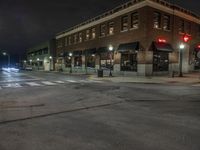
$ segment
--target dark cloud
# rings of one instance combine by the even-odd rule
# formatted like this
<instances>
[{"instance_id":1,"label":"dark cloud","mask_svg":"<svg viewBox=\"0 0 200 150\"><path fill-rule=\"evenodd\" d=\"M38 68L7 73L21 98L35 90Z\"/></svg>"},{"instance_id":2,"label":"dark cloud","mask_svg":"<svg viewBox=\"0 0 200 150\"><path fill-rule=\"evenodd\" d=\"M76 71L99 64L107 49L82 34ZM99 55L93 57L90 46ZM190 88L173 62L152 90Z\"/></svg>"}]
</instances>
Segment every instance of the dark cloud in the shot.
<instances>
[{"instance_id":1,"label":"dark cloud","mask_svg":"<svg viewBox=\"0 0 200 150\"><path fill-rule=\"evenodd\" d=\"M1 0L0 3L0 49L4 49L12 52L19 53L23 53L27 48L51 38L58 32L64 30L69 27L79 23L90 18L100 14L120 4L129 1L127 0L76 0L72 1L66 0L8 0ZM174 0L174 3L178 4L199 14L200 3L195 2L198 0ZM173 0L168 1L173 2Z\"/></svg>"}]
</instances>

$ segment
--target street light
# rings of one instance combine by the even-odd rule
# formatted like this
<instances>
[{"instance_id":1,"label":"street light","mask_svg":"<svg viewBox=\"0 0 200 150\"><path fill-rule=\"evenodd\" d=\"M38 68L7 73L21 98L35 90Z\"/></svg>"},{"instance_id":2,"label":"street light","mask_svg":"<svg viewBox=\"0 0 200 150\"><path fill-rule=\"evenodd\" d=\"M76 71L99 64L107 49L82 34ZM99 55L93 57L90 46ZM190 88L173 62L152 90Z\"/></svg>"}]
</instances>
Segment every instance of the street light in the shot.
<instances>
[{"instance_id":1,"label":"street light","mask_svg":"<svg viewBox=\"0 0 200 150\"><path fill-rule=\"evenodd\" d=\"M8 58L8 67L10 67L10 54L9 54L5 52L3 52L3 55L6 56L7 54Z\"/></svg>"},{"instance_id":2,"label":"street light","mask_svg":"<svg viewBox=\"0 0 200 150\"><path fill-rule=\"evenodd\" d=\"M51 66L52 60L52 56L49 56L50 63L49 68L50 66L50 72L51 70Z\"/></svg>"},{"instance_id":3,"label":"street light","mask_svg":"<svg viewBox=\"0 0 200 150\"><path fill-rule=\"evenodd\" d=\"M110 45L109 48L108 47L110 54L109 52L110 58L110 71L109 76L112 77L112 71L111 73L112 67L111 69L112 65L112 53L114 49L112 45Z\"/></svg>"},{"instance_id":4,"label":"street light","mask_svg":"<svg viewBox=\"0 0 200 150\"><path fill-rule=\"evenodd\" d=\"M38 69L39 71L39 63L40 59L38 58L37 57Z\"/></svg>"},{"instance_id":5,"label":"street light","mask_svg":"<svg viewBox=\"0 0 200 150\"><path fill-rule=\"evenodd\" d=\"M69 55L70 59L70 73L72 73L72 57L73 55L70 51Z\"/></svg>"},{"instance_id":6,"label":"street light","mask_svg":"<svg viewBox=\"0 0 200 150\"><path fill-rule=\"evenodd\" d=\"M185 47L185 45L184 44L180 44L179 46L180 50L179 55L179 77L183 77L182 68L182 63L183 55L183 51Z\"/></svg>"}]
</instances>

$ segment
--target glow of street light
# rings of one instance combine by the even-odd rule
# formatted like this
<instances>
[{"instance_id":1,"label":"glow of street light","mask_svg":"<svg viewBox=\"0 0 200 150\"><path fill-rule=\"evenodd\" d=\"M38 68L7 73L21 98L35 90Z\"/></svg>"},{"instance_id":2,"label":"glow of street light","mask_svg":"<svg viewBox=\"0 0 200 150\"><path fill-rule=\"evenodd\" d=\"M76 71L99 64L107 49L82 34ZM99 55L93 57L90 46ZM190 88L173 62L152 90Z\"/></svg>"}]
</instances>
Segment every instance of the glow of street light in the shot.
<instances>
[{"instance_id":1,"label":"glow of street light","mask_svg":"<svg viewBox=\"0 0 200 150\"><path fill-rule=\"evenodd\" d=\"M50 56L49 59L52 59L52 56Z\"/></svg>"},{"instance_id":2,"label":"glow of street light","mask_svg":"<svg viewBox=\"0 0 200 150\"><path fill-rule=\"evenodd\" d=\"M185 48L185 45L184 44L180 44L179 48L181 49L181 50Z\"/></svg>"},{"instance_id":3,"label":"glow of street light","mask_svg":"<svg viewBox=\"0 0 200 150\"><path fill-rule=\"evenodd\" d=\"M71 53L69 53L69 55L71 58L73 54Z\"/></svg>"},{"instance_id":4,"label":"glow of street light","mask_svg":"<svg viewBox=\"0 0 200 150\"><path fill-rule=\"evenodd\" d=\"M37 58L37 62L38 61L41 59Z\"/></svg>"},{"instance_id":5,"label":"glow of street light","mask_svg":"<svg viewBox=\"0 0 200 150\"><path fill-rule=\"evenodd\" d=\"M109 46L109 51L113 51L113 49L114 49L112 45Z\"/></svg>"}]
</instances>

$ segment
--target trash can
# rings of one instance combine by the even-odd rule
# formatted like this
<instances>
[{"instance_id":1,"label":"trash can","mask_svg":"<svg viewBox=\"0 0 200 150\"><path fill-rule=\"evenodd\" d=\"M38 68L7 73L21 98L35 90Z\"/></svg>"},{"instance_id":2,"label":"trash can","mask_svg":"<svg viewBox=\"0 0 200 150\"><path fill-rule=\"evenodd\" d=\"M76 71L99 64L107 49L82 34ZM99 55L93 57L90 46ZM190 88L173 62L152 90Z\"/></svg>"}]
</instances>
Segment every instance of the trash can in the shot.
<instances>
[{"instance_id":1,"label":"trash can","mask_svg":"<svg viewBox=\"0 0 200 150\"><path fill-rule=\"evenodd\" d=\"M97 74L98 72L97 76L99 77L103 77L103 70L102 69L98 69Z\"/></svg>"}]
</instances>

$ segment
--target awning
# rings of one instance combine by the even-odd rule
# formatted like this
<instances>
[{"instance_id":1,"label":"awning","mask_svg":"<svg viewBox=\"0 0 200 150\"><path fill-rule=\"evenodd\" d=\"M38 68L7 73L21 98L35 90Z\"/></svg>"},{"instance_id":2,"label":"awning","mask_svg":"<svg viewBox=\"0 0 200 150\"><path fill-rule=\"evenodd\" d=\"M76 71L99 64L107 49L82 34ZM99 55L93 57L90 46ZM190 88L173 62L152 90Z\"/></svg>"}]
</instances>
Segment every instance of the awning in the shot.
<instances>
[{"instance_id":1,"label":"awning","mask_svg":"<svg viewBox=\"0 0 200 150\"><path fill-rule=\"evenodd\" d=\"M96 48L91 48L93 49L86 49L84 52L85 55L89 55L96 54L96 50L97 52Z\"/></svg>"},{"instance_id":2,"label":"awning","mask_svg":"<svg viewBox=\"0 0 200 150\"><path fill-rule=\"evenodd\" d=\"M155 51L168 52L173 52L173 49L171 45L172 44L166 43L153 42L153 50Z\"/></svg>"},{"instance_id":3,"label":"awning","mask_svg":"<svg viewBox=\"0 0 200 150\"><path fill-rule=\"evenodd\" d=\"M128 43L120 44L117 50L119 52L133 51L139 50L139 42L131 42L133 43Z\"/></svg>"},{"instance_id":4,"label":"awning","mask_svg":"<svg viewBox=\"0 0 200 150\"><path fill-rule=\"evenodd\" d=\"M73 51L73 56L81 56L82 55L82 51Z\"/></svg>"},{"instance_id":5,"label":"awning","mask_svg":"<svg viewBox=\"0 0 200 150\"><path fill-rule=\"evenodd\" d=\"M97 53L105 53L109 51L107 47L101 47L97 49Z\"/></svg>"}]
</instances>

